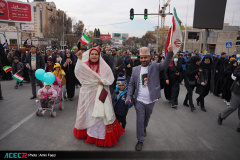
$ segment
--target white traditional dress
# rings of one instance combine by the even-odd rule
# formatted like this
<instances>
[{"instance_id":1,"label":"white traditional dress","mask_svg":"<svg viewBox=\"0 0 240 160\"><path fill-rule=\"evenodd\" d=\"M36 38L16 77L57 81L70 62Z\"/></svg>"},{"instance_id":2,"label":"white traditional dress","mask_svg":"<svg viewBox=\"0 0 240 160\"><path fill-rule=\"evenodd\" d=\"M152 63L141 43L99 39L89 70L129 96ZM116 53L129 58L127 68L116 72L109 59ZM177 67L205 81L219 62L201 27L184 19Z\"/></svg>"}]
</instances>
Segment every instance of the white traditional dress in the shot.
<instances>
[{"instance_id":1,"label":"white traditional dress","mask_svg":"<svg viewBox=\"0 0 240 160\"><path fill-rule=\"evenodd\" d=\"M82 85L79 96L77 114L75 127L73 133L77 139L86 139L85 143L93 143L97 146L110 147L117 144L119 138L125 131L116 119L112 105L111 97L109 89L109 85L113 84L114 78L113 74L110 68L106 63L101 57L101 55L98 63L94 63L90 62L89 58L89 54L93 49L97 50L100 56L100 53L99 48L93 48L89 51L86 51L83 55L82 61L78 59L75 69L75 75ZM99 97L103 87L108 91L108 96L103 104L99 99ZM104 86L97 84L100 78Z\"/></svg>"}]
</instances>

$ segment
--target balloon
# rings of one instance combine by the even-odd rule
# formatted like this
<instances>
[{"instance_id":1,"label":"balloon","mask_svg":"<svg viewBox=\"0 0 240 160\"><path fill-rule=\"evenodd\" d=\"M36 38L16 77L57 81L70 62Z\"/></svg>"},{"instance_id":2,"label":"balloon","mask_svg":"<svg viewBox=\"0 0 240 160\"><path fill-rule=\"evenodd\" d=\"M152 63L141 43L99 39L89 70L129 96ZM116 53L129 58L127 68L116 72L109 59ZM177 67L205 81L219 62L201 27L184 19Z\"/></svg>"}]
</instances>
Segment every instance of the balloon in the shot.
<instances>
[{"instance_id":1,"label":"balloon","mask_svg":"<svg viewBox=\"0 0 240 160\"><path fill-rule=\"evenodd\" d=\"M35 77L39 80L42 81L44 78L44 74L46 73L45 70L41 69L37 69L35 73Z\"/></svg>"},{"instance_id":2,"label":"balloon","mask_svg":"<svg viewBox=\"0 0 240 160\"><path fill-rule=\"evenodd\" d=\"M44 82L50 85L54 83L55 79L55 75L53 74L54 73L48 72L44 74L44 79L43 77Z\"/></svg>"}]
</instances>

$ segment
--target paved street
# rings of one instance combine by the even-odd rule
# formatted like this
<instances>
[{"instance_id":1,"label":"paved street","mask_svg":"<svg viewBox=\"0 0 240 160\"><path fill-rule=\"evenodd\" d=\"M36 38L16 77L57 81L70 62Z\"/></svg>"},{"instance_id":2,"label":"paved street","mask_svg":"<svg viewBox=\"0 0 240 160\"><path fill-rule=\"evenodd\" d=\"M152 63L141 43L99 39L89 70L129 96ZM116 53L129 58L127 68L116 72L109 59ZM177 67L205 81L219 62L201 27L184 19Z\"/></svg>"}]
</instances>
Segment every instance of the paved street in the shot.
<instances>
[{"instance_id":1,"label":"paved street","mask_svg":"<svg viewBox=\"0 0 240 160\"><path fill-rule=\"evenodd\" d=\"M236 111L225 121L223 121L223 125L219 126L216 121L218 113L227 107L223 102L223 100L210 94L206 99L206 105L207 112L202 112L199 106L193 114L189 108L182 105L186 92L185 86L181 86L178 109L172 109L166 100L162 91L162 99L157 102L153 111L147 130L148 135L145 140L142 152L136 152L136 154L141 154L146 159L155 153L161 155L160 159L239 159L240 155L240 133L236 131L239 122ZM30 150L67 151L122 151L135 152L135 145L137 141L136 136L136 116L134 107L130 109L127 118L126 133L120 137L119 144L111 148L107 148L97 147L92 144L87 144L82 140L78 140L74 137L72 132L74 127L76 114L79 88L77 89L74 101L68 101L64 102L65 110L63 111L56 109L57 117L52 119L47 112L43 117L37 117L35 114L37 107L35 100L30 100L31 94L31 85L24 83L23 87L19 87L19 89L14 89L15 80L11 81L1 81L3 95L5 100L0 102L0 150L22 150L26 151ZM196 96L194 93L194 102L196 106Z\"/></svg>"}]
</instances>

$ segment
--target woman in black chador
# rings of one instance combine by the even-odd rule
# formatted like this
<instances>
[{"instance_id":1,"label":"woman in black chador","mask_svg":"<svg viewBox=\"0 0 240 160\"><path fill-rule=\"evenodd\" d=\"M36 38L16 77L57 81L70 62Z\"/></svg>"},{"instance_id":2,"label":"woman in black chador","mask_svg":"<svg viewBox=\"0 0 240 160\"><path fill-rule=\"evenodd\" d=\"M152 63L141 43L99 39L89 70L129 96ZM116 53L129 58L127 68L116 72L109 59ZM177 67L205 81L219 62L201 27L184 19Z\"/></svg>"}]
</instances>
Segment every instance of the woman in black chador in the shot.
<instances>
[{"instance_id":1,"label":"woman in black chador","mask_svg":"<svg viewBox=\"0 0 240 160\"><path fill-rule=\"evenodd\" d=\"M203 59L200 65L200 68L199 77L197 81L197 86L196 93L200 95L199 96L196 100L197 100L197 105L199 106L200 103L201 110L205 112L208 111L205 109L204 100L204 99L209 93L210 90L212 93L214 86L214 72L213 74L214 69L212 59L210 55L206 55Z\"/></svg>"},{"instance_id":2,"label":"woman in black chador","mask_svg":"<svg viewBox=\"0 0 240 160\"><path fill-rule=\"evenodd\" d=\"M64 57L62 61L62 66L66 74L65 79L66 77L66 83L67 95L69 100L72 101L75 94L75 77L74 68L75 70L74 58L72 54L71 55L70 51L67 51L67 52Z\"/></svg>"}]
</instances>

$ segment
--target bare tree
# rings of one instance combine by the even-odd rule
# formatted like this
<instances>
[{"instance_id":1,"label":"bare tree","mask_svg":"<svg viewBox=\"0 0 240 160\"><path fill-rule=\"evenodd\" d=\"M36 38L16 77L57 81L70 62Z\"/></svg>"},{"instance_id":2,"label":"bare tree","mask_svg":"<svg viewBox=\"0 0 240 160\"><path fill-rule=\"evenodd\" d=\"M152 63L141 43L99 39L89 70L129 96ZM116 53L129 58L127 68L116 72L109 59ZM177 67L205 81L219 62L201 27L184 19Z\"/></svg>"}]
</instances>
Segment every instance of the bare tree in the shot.
<instances>
[{"instance_id":1,"label":"bare tree","mask_svg":"<svg viewBox=\"0 0 240 160\"><path fill-rule=\"evenodd\" d=\"M73 26L73 33L77 35L75 36L79 36L77 37L82 36L84 27L84 25L83 21L80 21L80 20L74 25Z\"/></svg>"}]
</instances>

